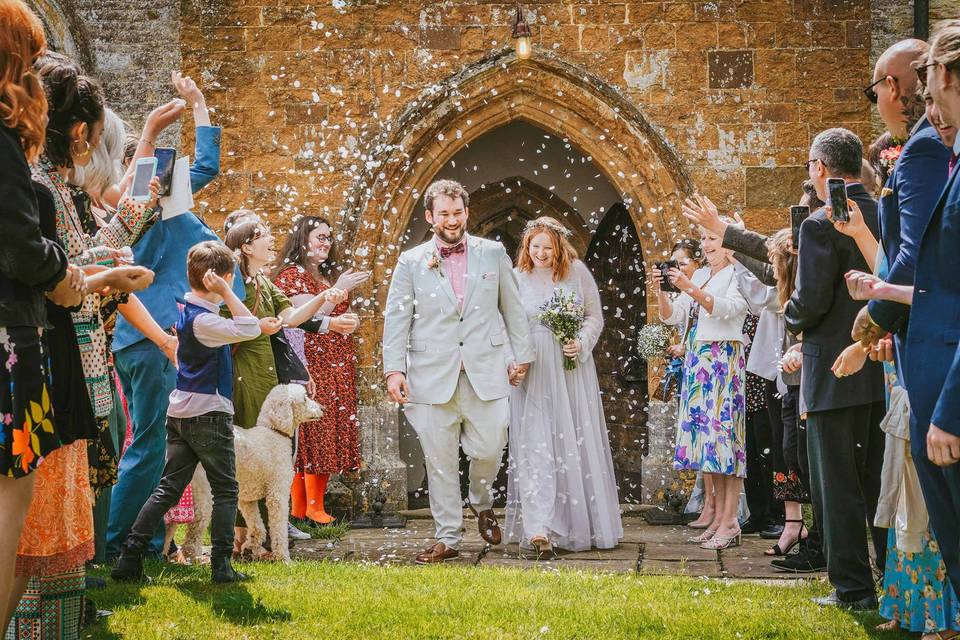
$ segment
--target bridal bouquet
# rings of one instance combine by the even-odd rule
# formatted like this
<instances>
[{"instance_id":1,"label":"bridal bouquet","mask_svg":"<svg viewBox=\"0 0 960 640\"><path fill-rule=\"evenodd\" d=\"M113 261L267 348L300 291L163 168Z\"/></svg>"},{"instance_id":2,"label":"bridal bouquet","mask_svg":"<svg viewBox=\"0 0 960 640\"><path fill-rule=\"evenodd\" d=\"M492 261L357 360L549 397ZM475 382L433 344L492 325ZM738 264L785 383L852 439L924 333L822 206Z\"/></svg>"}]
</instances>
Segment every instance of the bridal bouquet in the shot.
<instances>
[{"instance_id":1,"label":"bridal bouquet","mask_svg":"<svg viewBox=\"0 0 960 640\"><path fill-rule=\"evenodd\" d=\"M563 344L578 337L584 321L584 308L574 292L568 293L559 288L554 290L553 295L541 305L538 317L539 321L552 332L557 339ZM565 370L572 370L576 368L577 364L574 358L564 356L563 365Z\"/></svg>"}]
</instances>

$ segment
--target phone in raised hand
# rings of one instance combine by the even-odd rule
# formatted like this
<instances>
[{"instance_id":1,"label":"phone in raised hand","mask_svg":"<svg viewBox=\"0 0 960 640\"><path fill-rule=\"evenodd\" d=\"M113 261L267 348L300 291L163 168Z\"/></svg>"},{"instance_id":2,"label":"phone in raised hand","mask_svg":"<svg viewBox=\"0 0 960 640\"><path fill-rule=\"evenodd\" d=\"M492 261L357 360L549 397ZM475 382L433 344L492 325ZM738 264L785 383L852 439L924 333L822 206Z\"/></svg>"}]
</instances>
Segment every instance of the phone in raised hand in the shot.
<instances>
[{"instance_id":1,"label":"phone in raised hand","mask_svg":"<svg viewBox=\"0 0 960 640\"><path fill-rule=\"evenodd\" d=\"M847 205L847 193L844 179L834 178L829 178L827 182L829 203L832 209L832 219L837 222L850 222L850 217Z\"/></svg>"},{"instance_id":2,"label":"phone in raised hand","mask_svg":"<svg viewBox=\"0 0 960 640\"><path fill-rule=\"evenodd\" d=\"M136 164L132 187L130 193L130 197L137 202L147 202L151 200L152 196L150 189L150 183L155 176L158 162L156 157L147 157L138 159Z\"/></svg>"},{"instance_id":3,"label":"phone in raised hand","mask_svg":"<svg viewBox=\"0 0 960 640\"><path fill-rule=\"evenodd\" d=\"M791 227L792 233L792 242L793 250L797 251L799 246L800 228L803 222L810 214L810 210L809 206L804 205L790 206Z\"/></svg>"},{"instance_id":4,"label":"phone in raised hand","mask_svg":"<svg viewBox=\"0 0 960 640\"><path fill-rule=\"evenodd\" d=\"M157 163L156 176L159 178L160 184L159 196L169 196L172 185L172 180L177 153L175 149L166 147L157 147L154 152Z\"/></svg>"}]
</instances>

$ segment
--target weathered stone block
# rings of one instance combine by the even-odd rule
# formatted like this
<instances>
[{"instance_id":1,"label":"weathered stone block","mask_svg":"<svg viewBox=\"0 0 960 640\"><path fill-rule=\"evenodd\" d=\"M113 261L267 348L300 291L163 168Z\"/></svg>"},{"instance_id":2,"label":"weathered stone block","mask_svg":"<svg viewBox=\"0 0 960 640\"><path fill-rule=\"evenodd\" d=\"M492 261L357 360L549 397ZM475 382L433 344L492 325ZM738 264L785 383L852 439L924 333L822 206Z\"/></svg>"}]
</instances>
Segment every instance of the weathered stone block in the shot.
<instances>
[{"instance_id":1,"label":"weathered stone block","mask_svg":"<svg viewBox=\"0 0 960 640\"><path fill-rule=\"evenodd\" d=\"M746 167L746 206L751 207L784 207L795 203L802 192L802 182L808 178L806 168L801 167Z\"/></svg>"},{"instance_id":2,"label":"weathered stone block","mask_svg":"<svg viewBox=\"0 0 960 640\"><path fill-rule=\"evenodd\" d=\"M460 48L460 42L461 32L460 27L438 26L425 26L420 28L420 46L428 49L455 50Z\"/></svg>"},{"instance_id":3,"label":"weathered stone block","mask_svg":"<svg viewBox=\"0 0 960 640\"><path fill-rule=\"evenodd\" d=\"M710 88L725 89L748 87L752 85L754 80L754 64L753 51L745 50L734 50L730 51L713 51L708 53L709 84Z\"/></svg>"}]
</instances>

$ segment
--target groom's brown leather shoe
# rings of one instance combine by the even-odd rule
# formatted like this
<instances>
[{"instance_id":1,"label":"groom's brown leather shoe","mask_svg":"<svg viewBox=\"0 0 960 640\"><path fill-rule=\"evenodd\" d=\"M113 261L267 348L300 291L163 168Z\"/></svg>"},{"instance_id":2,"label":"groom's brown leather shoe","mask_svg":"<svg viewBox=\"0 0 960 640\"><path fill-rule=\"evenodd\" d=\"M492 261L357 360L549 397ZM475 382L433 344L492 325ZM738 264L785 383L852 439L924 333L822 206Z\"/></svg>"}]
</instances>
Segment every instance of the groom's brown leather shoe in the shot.
<instances>
[{"instance_id":1,"label":"groom's brown leather shoe","mask_svg":"<svg viewBox=\"0 0 960 640\"><path fill-rule=\"evenodd\" d=\"M479 530L481 537L488 543L492 545L497 545L501 544L502 538L502 533L497 520L493 509L489 509L477 514Z\"/></svg>"},{"instance_id":2,"label":"groom's brown leather shoe","mask_svg":"<svg viewBox=\"0 0 960 640\"><path fill-rule=\"evenodd\" d=\"M438 542L416 556L415 560L416 564L422 565L443 563L444 561L455 559L459 557L459 552L455 549L448 548L444 543Z\"/></svg>"}]
</instances>

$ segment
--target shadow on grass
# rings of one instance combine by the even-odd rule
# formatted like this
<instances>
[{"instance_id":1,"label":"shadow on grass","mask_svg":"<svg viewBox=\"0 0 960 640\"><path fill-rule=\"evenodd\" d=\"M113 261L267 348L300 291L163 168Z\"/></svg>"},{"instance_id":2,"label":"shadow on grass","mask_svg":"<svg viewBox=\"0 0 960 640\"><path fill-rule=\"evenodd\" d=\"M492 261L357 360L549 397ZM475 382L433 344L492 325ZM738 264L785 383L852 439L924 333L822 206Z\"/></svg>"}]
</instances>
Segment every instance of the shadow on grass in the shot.
<instances>
[{"instance_id":1,"label":"shadow on grass","mask_svg":"<svg viewBox=\"0 0 960 640\"><path fill-rule=\"evenodd\" d=\"M284 609L268 607L262 601L251 594L245 582L222 585L211 582L209 566L182 566L159 561L146 563L145 573L153 578L151 583L119 584L110 580L108 569L93 571L91 575L100 575L107 579L107 589L88 593L88 597L96 603L98 609L130 609L147 603L141 591L155 585L174 589L192 599L199 604L210 608L217 616L230 623L240 626L250 626L268 623L285 622L292 620L292 613ZM102 619L96 626L101 634L98 638L122 638L106 628Z\"/></svg>"}]
</instances>

